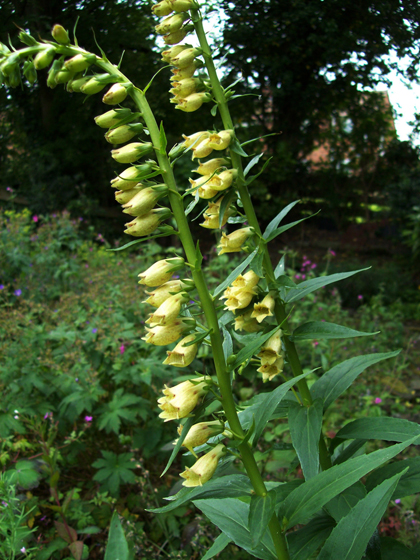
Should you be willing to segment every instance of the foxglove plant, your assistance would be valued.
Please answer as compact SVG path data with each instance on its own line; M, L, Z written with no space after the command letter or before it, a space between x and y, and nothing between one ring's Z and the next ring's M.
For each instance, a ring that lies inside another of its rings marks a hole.
M351 421L329 441L323 431L323 413L369 365L396 356L398 352L357 356L333 367L309 387L295 345L303 340L363 336L371 334L320 321L304 323L292 331L287 322L290 305L325 285L351 276L358 271L313 278L297 285L286 275L284 258L273 268L268 248L270 241L299 222L279 225L296 203L283 208L262 232L247 188L265 167L252 177L249 173L262 156L255 156L244 169L241 161L247 157L227 106L235 97L232 87L222 88L204 30L199 5L193 0L163 0L151 8L160 21L155 30L167 44L161 58L173 68L169 92L176 109L189 113L211 104L211 114L217 119L214 129L194 132L168 151L163 124L159 128L146 98L150 83L141 91L102 52L100 57L70 43L68 33L58 24L52 29L53 41L38 41L22 30L19 37L26 47L19 50L0 45L0 76L5 87L17 87L24 79L33 84L38 70L49 68L47 83L52 88L65 83L68 91L92 96L108 87L102 102L113 107L94 120L105 131L105 140L114 146L111 155L118 163L129 164L111 182L117 201L131 218L124 233L141 238L128 245L168 235L178 235L184 255L158 261L139 275L141 284L150 289L144 304L153 307L142 337L149 344L168 347L165 364L182 369L193 363L202 343L212 348L213 369L174 386L164 387L158 403L162 420L179 422L177 439L165 473L183 446L198 459L181 474L184 488L156 513L169 511L190 500L222 531L204 558L210 558L232 542L258 558L286 560L329 559L343 556L347 559L378 558L377 551L392 546L375 532L390 499L419 491L416 475L420 472L419 462L413 458L385 465L411 444L420 442L420 428L416 423L394 418L367 418ZM291 482L265 482L253 454L269 420L287 416L292 443L304 476ZM188 219L202 200L206 205L202 227L218 231L228 224L243 224L229 233L221 231L217 254L240 253L244 259L212 293L208 288L199 245L192 237ZM235 379L247 365L262 375L267 391L255 396L246 407L238 407L233 391ZM181 156L191 156L198 164L194 177L179 187L172 170ZM369 439L399 442L367 454L364 446ZM223 466L237 458L244 473L223 475ZM128 96L136 104L136 113L121 105ZM199 46L187 44L189 34L196 34ZM198 310L189 303L193 298Z

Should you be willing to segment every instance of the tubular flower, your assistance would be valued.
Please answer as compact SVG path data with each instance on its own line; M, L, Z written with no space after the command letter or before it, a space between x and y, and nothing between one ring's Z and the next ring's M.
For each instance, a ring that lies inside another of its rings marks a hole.
M238 173L236 169L230 169L220 173L219 175L214 175L210 180L209 184L212 188L216 190L221 191L225 190L230 187L233 181L236 177Z
M272 336L265 344L261 349L257 356L257 357L261 359L262 365L271 365L275 363L277 359L281 357L281 337L282 331L280 330Z
M209 182L211 176L209 175L205 175L207 176L202 176L196 180L194 180L190 178L189 181L191 184L191 188L196 190L198 188L202 186L203 186Z
M197 4L192 0L169 0L171 5L176 12L180 12L187 11L197 6Z
M231 141L234 134L234 130L225 130L218 133L214 133L210 135L209 140L209 145L212 149L220 151L226 149L229 145Z
M177 97L181 98L186 97L195 92L196 92L196 88L202 84L201 80L197 78L189 78L176 81L172 81L173 88L169 90L171 94Z
M210 378L208 377L199 377L181 383L171 388L166 387L163 391L164 397L158 398L158 406L163 412L158 416L166 421L188 417L197 404L200 398L208 391Z
M252 309L235 318L235 324L234 328L238 331L244 331L250 333L258 332L262 328L255 318L251 318Z
M226 224L228 218L232 215L233 211L228 206L225 210L221 225L220 222L220 208L223 197L214 203L209 203L207 210L205 211L203 215L205 219L204 223L200 224L203 227L210 229L218 229L222 226Z
M170 210L166 208L157 208L137 217L133 220L125 225L124 233L132 235L137 237L146 236L152 233L160 224L164 220L168 218L171 214Z
M140 123L136 123L134 124L128 124L117 127L110 130L105 134L105 138L109 143L114 144L121 144L132 139L135 136L139 134L143 131L143 125Z
M182 444L182 446L187 448L191 453L197 457L193 448L205 444L210 438L220 434L224 431L224 424L217 420L213 421L203 422L193 425L188 432ZM183 427L181 424L177 429L179 435L182 435Z
M240 252L244 243L253 233L253 229L249 227L247 228L241 228L228 235L222 232L222 237L218 246L220 250L218 254L220 255L225 253Z
M139 283L151 287L155 287L160 286L170 280L174 272L184 266L184 259L181 257L175 257L170 259L160 260L155 263L144 272L139 274L140 279Z
M201 486L206 482L211 479L217 467L218 462L221 457L226 454L226 449L223 444L219 444L209 452L196 461L196 462L191 468L187 468L180 476L185 479L183 485L187 487L192 487Z
M243 309L249 305L253 297L257 292L257 285L259 278L253 271L250 271L243 276L239 275L229 288L227 288L221 298L227 300L225 304L226 308L232 311L239 309Z
M254 304L254 309L251 316L255 318L260 323L267 317L273 315L273 311L275 306L275 300L272 293L270 291L264 298L261 302Z
M149 163L144 164L127 168L117 177L111 180L111 186L120 190L127 190L132 188L137 185L139 181L150 173L153 169L153 164Z
M141 303L147 303L157 308L161 306L170 296L181 291L193 289L193 281L188 279L184 280L177 280L171 280L165 283L152 292L146 292L146 294L150 296L144 301Z
M168 34L164 36L164 40L165 44L172 45L178 44L179 43L186 37L188 33L187 29L183 28Z
M192 159L202 158L206 157L211 154L212 150L214 149L209 146L209 138L208 138L201 141L195 146L192 149L193 152Z
M213 198L220 193L216 190L212 188L207 184L204 184L204 185L198 188L198 196L203 199L209 199Z
M263 382L270 381L278 374L282 373L284 365L284 358L282 355L272 364L266 364L261 366L257 371L261 373L263 378Z
M64 64L65 69L73 73L81 72L88 68L94 61L95 57L91 56L87 56L82 54L78 54L67 60Z
M197 146L199 143L208 138L209 138L210 134L208 131L200 131L189 136L183 135L182 135L184 139L184 143L183 143L185 148L189 148L193 146Z
M189 48L185 47L181 50L180 50L175 54L171 54L171 58L166 61L175 66L175 67L179 69L183 69L189 67L194 61L196 56L198 56L201 52L201 50L196 48Z
M190 78L194 75L196 69L201 67L204 64L200 61L196 60L189 65L181 69L175 68L171 70L173 75L169 80L174 81Z
M69 37L67 32L61 25L57 24L53 27L51 34L52 33L53 38L60 44L66 45L70 43Z
M95 122L99 127L104 128L110 128L115 127L122 122L122 121L126 123L131 122L135 118L141 114L139 113L133 113L130 109L126 108L118 108L116 109L112 109L101 115L94 118Z
M137 192L123 204L123 212L132 216L142 216L152 210L158 200L166 193L167 189L166 185L158 185L141 189ZM130 192L136 189L132 189L129 191L124 192Z
M116 191L115 196L116 201L120 204L124 205L134 198L134 196L141 191L146 189L145 188L143 184L139 183L136 186L131 189L123 191Z
M250 270L245 274L240 275L233 281L232 286L234 288L239 288L243 290L250 290L254 288L258 283L260 278L254 271Z
M199 348L197 343L187 346L183 346L187 343L193 341L196 335L195 334L191 334L180 341L175 347L172 351L167 351L167 357L162 364L168 365L172 365L176 367L186 367L191 364L195 357Z
M178 55L183 51L188 49L188 47L184 45L176 45L166 50L161 53L162 57L162 59L166 62L171 63L172 59Z
M184 98L178 98L178 103L174 108L179 109L185 112L193 112L197 110L201 107L203 103L209 102L211 99L211 95L207 92L202 92L198 93L193 93Z
M226 299L225 308L233 312L238 309L243 309L247 307L251 302L254 295L252 292L242 291L244 292L231 293Z
M153 150L153 145L149 142L136 142L128 144L121 148L116 149L111 151L111 157L120 163L132 163L136 161L143 156L149 153Z
M163 326L156 326L152 328L146 328L147 332L146 336L141 339L148 343L157 346L165 346L175 342L180 338L185 331L195 327L195 320L179 318L171 323Z
M181 292L171 296L159 306L156 311L149 315L149 319L145 322L153 327L158 326L164 326L169 324L173 322L178 316L180 312L182 304L186 302L189 299L187 294L185 292Z
M168 15L172 13L173 9L170 0L162 0L162 1L152 6L152 10L155 15L159 17L163 17Z
M117 83L111 86L111 87L103 97L102 99L103 103L110 105L116 105L124 101L127 96L127 88L120 84L121 83Z
M221 168L229 163L227 159L221 158L215 158L203 163L200 163L197 169L193 170L195 172L201 175L211 175Z
M156 33L160 35L166 35L170 33L173 33L181 29L183 22L190 18L188 15L184 14L177 13L170 16L163 20L160 24L155 27Z

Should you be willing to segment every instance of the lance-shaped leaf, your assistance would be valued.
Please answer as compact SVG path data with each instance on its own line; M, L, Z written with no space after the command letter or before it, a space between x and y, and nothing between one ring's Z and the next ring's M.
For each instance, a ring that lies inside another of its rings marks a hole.
M396 444L386 449L382 449L367 455L356 457L322 472L299 487L286 497L280 509L280 517L284 519L287 528L300 523L304 523L333 498L371 471L388 461L412 444L417 444L420 440L418 436L400 444Z
M324 508L335 520L337 522L347 515L351 510L361 499L365 498L367 493L364 485L359 481L354 484L342 492L325 505Z
M250 170L257 164L261 157L263 157L264 153L264 152L261 153L253 157L252 159L247 165L244 170L244 176L246 177Z
M276 494L274 490L270 490L265 497L254 494L251 498L248 521L248 525L251 536L251 545L254 550L257 547L265 533L276 506Z
M110 526L108 543L107 543L104 560L128 560L129 556L129 549L117 511L115 511L112 517Z
M390 479L385 481L368 494L365 498L359 501L347 516L343 517L333 530L317 558L317 560L330 560L338 557L344 560L360 560L368 544L370 539L384 512L401 475L402 474L398 474Z
M248 525L248 521L250 505L239 500L231 498L225 498L222 507L220 500L209 499L207 500L194 500L194 504L230 539L238 546L245 549L248 553L258 558L265 560L273 560L277 559L270 533L267 530L256 548L252 548L252 539Z
M322 399L316 399L309 407L303 406L297 403L290 403L288 416L289 420L289 427L293 445L295 449L299 459L305 479L308 480L318 474L319 468L319 443L321 432L323 412Z
M257 254L259 249L257 247L241 264L237 266L227 278L222 283L218 285L214 291L213 296L215 297L225 290L244 270L250 264Z
M401 352L398 349L397 351L385 353L369 354L355 357L340 363L329 370L311 386L311 394L314 399L321 398L324 402L324 410L329 407L332 402L342 394L365 369L383 360L397 356Z
M291 223L285 225L278 228L271 232L269 236L266 239L267 242L269 242L273 239L279 235L301 223L302 222L315 216L317 213L314 214L306 217Z
M321 514L313 519L303 528L292 532L287 535L287 540L289 548L289 552L292 560L308 560L315 551L323 544L330 534L335 525L334 520L329 516L325 514Z
M343 326L332 323L321 321L313 321L302 324L293 331L293 335L289 339L295 342L303 340L322 339L334 339L349 338L363 336L372 336L379 333L378 332L372 333L368 333L359 331Z
M268 225L263 235L264 239L267 239L272 232L276 229L283 219L292 209L296 204L300 202L300 200L296 200L288 205L280 211L277 215Z
M209 560L221 552L233 541L223 533L221 533L216 539L210 548L202 558L201 560Z
M366 481L366 489L369 491L382 482L398 473L405 471L408 467L408 471L405 472L400 479L392 497L392 499L398 499L415 494L420 492L420 457L412 457L401 461L397 461L384 466L370 474Z
M285 297L285 302L290 303L296 301L317 290L327 285L347 278L358 273L369 269L369 267L360 270L343 273L338 273L327 276L313 278L300 283L296 288L290 290Z
M187 419L183 426L182 432L177 440L174 448L164 470L160 476L164 476L170 467L177 455L181 447L184 440L193 424L196 423L202 409L202 407L196 410L196 414L193 416Z
M403 544L397 540L389 537L380 537L381 560L418 560L420 556L416 549L419 548L420 550L420 543L416 545L415 549L410 550Z

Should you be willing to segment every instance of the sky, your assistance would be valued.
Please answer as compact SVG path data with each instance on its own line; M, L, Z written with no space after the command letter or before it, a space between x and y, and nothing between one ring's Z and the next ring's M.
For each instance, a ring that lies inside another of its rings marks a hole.
M387 89L391 103L396 114L395 124L397 133L400 140L408 140L412 131L412 127L408 123L414 120L414 115L416 112L420 113L420 85L414 84L410 87L398 76L396 71L393 71L390 76L393 85L390 88L380 87L379 90L383 90ZM420 145L420 138L418 137L414 139L415 145Z

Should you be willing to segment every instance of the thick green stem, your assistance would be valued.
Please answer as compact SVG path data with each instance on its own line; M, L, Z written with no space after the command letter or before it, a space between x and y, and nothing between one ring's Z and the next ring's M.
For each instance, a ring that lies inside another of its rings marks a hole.
M213 95L217 103L219 112L225 129L234 129L233 122L229 111L226 97L217 75L212 56L202 24L202 20L198 11L193 11L193 19L196 33L199 40L212 86ZM260 237L262 234L249 193L244 176L241 156L231 149L232 164L238 171L237 187L249 225L253 227ZM294 377L300 376L303 372L295 345L288 337L283 336L288 358ZM266 244L263 249L264 253L263 262L267 280L269 284L275 281L274 271ZM319 447L320 451L320 462L323 470L333 466L322 434ZM313 401L306 380L302 379L297 384L304 406L310 406ZM275 313L277 321L283 324L284 329L288 331L287 316L285 306L281 300L277 299Z

